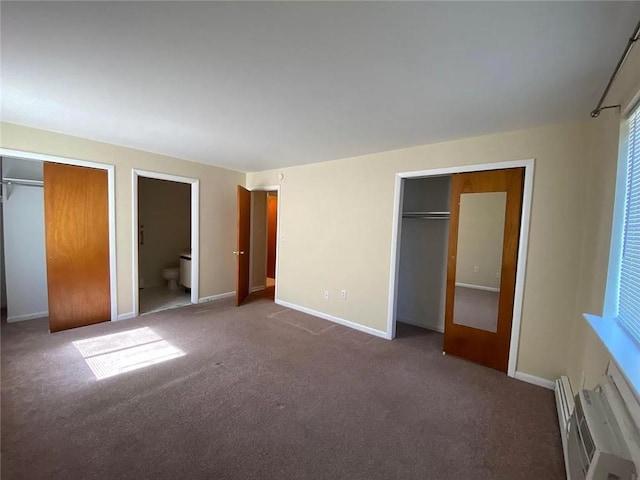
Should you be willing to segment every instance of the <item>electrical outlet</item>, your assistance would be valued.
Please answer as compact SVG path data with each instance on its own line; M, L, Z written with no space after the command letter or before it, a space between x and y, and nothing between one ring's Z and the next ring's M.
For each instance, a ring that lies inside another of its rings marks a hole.
M330 297L329 291L324 291L324 295L323 296L325 300L329 300L329 295Z
M478 271L479 273L479 266L474 266L473 269L473 271L477 273Z
M347 290L341 290L341 294L340 298L343 299L347 299Z

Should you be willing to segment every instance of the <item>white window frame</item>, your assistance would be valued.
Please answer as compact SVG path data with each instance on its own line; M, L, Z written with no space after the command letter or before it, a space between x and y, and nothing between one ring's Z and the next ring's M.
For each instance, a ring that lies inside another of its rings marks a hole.
M622 327L617 318L618 310L618 298L625 213L626 191L626 179L628 162L629 120L640 107L636 106L621 123L619 152L618 157L610 252L603 312L602 316L584 314L584 316L606 347L630 385L634 390L635 395L640 398L640 347L626 330Z

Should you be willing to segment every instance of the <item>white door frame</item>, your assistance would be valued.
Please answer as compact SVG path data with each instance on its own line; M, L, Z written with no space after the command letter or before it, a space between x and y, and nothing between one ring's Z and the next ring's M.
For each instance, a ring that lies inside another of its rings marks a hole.
M134 316L139 316L139 300L138 247L139 238L138 221L138 178L140 177L171 181L182 183L190 184L191 188L191 254L192 258L191 265L191 303L195 304L199 303L199 183L199 179L137 169L132 169L132 230L133 234L132 257Z
M278 299L279 271L279 262L280 254L279 256L280 242L280 225L281 217L280 213L281 205L281 198L280 185L273 185L271 186L258 186L247 189L252 193L258 191L276 191L278 200L277 203L277 220L276 257L275 262L276 276L274 296L274 300L277 304ZM253 274L252 270L253 260L252 262L253 254L253 233L251 233L250 262L250 289L251 291L251 286ZM253 194L251 200L251 212L253 215Z
M110 299L111 321L116 321L118 317L117 292L116 249L115 201L115 167L112 165L58 156L8 149L4 148L0 148L0 156L35 161L39 161L100 169L107 171L108 179L108 211L109 233L109 260L110 282Z
M431 169L426 170L396 173L395 180L395 194L393 212L391 252L391 268L389 286L387 333L390 339L396 338L396 319L400 249L402 208L404 183L404 179L419 178L482 171L524 167L525 171L520 232L518 252L511 335L507 375L515 378L520 332L529 234L535 159L520 160Z

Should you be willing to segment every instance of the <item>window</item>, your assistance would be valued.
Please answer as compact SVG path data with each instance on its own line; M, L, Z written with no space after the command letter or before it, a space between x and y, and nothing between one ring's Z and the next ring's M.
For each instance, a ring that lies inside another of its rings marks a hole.
M616 193L607 286L603 316L583 314L606 347L634 390L636 395L640 398L640 106L622 126L621 145L616 186Z
M617 298L617 318L622 325L636 342L640 345L640 109L636 109L629 121L629 132L627 138L626 171L624 187L624 216L622 226L622 237Z

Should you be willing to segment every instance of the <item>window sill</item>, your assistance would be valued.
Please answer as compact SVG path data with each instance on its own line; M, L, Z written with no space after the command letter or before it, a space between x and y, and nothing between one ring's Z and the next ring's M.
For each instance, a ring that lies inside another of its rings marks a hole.
M631 339L626 331L620 326L615 318L603 317L585 313L583 315L607 349L633 389L636 396L640 393L640 347Z

